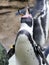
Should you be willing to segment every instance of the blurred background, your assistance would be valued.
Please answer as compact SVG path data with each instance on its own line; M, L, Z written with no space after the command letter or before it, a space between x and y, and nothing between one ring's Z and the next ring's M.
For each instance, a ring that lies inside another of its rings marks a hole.
M15 0L0 0L0 42L8 51L15 42L15 39L17 34L17 30L18 31L20 27L20 23L21 15L17 16L16 15L17 10L21 8L22 7L26 6L27 2L26 5L24 2L23 4L19 2L18 2ZM49 45L49 37L48 35L48 40L46 41L46 45ZM31 0L31 1L32 1L33 0ZM34 2L33 1L33 3L34 3Z

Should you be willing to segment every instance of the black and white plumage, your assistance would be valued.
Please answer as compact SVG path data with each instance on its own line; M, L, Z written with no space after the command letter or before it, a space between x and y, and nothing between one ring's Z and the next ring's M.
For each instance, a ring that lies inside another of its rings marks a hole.
M39 11L42 11L44 13L38 17L38 18L34 20L34 32L33 37L34 35L34 41L35 39L36 43L41 45L42 46L45 42L46 38L47 40L48 34L48 27L47 14L47 1L45 0L41 0L40 1L41 4L41 1L43 2L43 6L41 6L41 10ZM39 8L40 9L40 5ZM46 1L46 2L45 3L45 1ZM38 1L39 1L39 0L38 0Z
M38 60L36 56L34 51L31 42L30 42L30 37L32 39L31 37L33 36L33 19L31 15L27 13L25 16L22 17L21 21L22 23L21 23L21 26L17 36L18 35L16 40L16 45L15 45L15 54L16 54L16 56L18 59L21 65L32 65L35 64L35 65L39 65ZM26 23L27 21L29 24ZM29 18L29 21L28 21ZM31 27L30 24L31 24ZM31 23L32 23L32 24ZM36 62L36 63L35 63Z
M48 22L48 20L45 20L46 18L45 18L45 15L46 17L49 16L49 15L47 15L47 11L45 12L45 10L44 10L44 14L43 15L41 15L37 19L33 19L33 17L31 15L27 13L25 16L22 17L22 19L21 19L21 26L18 32L18 34L16 39L16 45L15 45L15 54L17 59L17 58L20 64L20 65L40 65L39 61L40 59L37 58L36 54L35 55L34 48L33 47L32 44L38 43L37 44L40 44L41 46L44 44L46 39L47 39L47 36L48 36L48 26L47 27L48 23L47 22ZM46 5L45 0L44 1L42 0L44 4L44 6ZM33 40L33 43L31 44L30 39L32 39ZM27 24L28 21L30 22ZM42 9L44 9L44 7ZM15 65L17 65L16 63ZM43 22L45 22L43 23ZM32 36L30 37L30 36ZM39 0L38 0L39 1ZM40 1L41 1L41 0ZM33 15L33 14L32 14ZM47 18L48 19L48 18ZM44 20L45 20L45 21ZM45 52L46 53L46 52Z
M34 28L33 35L34 39L38 45L39 44L41 43L41 45L44 44L46 39L47 39L48 35L48 20L49 18L47 18L49 15L47 15L47 10L48 12L47 7L47 0L36 0L36 3L34 7L29 8L29 13L33 16L31 17L36 17L36 13L38 15L40 13L39 17L34 20ZM26 12L24 8L21 12L20 10L20 15L21 13L24 14ZM38 33L38 34L37 35L37 33Z

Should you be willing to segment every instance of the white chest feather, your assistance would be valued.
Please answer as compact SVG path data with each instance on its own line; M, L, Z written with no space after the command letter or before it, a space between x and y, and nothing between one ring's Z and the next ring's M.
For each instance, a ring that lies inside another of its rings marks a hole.
M15 55L15 53L9 60L9 64L7 65L19 65L19 63Z
M38 61L35 54L32 46L30 42L27 37L27 35L26 37L23 33L22 35L19 35L16 43L15 50L16 57L17 57L21 65L39 65Z

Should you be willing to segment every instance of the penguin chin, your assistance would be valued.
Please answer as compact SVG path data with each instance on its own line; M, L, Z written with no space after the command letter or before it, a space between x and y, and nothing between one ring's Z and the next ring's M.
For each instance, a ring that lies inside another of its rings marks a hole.
M39 65L39 63L34 51L34 50L29 40L28 41L28 37L24 34L20 35L19 34L15 47L15 53L18 60L21 65Z

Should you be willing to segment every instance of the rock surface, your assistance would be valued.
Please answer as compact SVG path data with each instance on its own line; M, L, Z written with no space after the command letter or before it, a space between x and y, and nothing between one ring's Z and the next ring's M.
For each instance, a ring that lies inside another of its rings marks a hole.
M12 7L14 7L12 4L10 8L9 6L8 1L7 0L3 1L5 0L0 0L0 39L1 45L2 43L4 47L8 50L10 49L11 45L15 43L15 40L17 32L20 26L20 20L21 16L16 16L17 7L15 10L15 8L11 8ZM1 8L1 6L2 6L2 7Z

